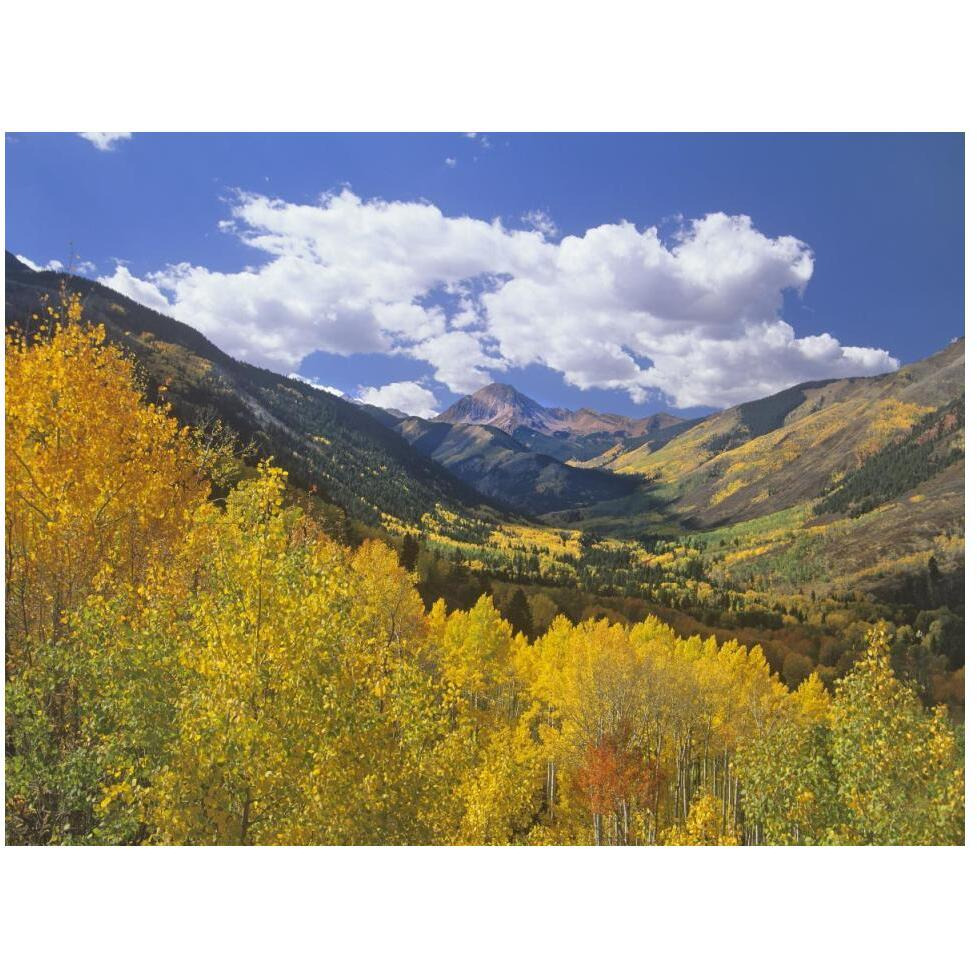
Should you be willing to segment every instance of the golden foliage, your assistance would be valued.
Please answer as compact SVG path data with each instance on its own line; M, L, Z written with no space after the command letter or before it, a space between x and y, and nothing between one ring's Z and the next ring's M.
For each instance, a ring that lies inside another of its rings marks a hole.
M8 720L7 823L11 841L215 844L616 844L723 845L744 842L958 843L962 838L963 767L946 714L927 711L891 671L884 632L872 632L867 655L831 696L814 674L791 693L772 671L760 647L696 636L684 638L653 616L634 626L589 618L576 625L539 600L532 609L547 629L534 644L513 632L488 595L451 613L440 600L426 613L415 583L390 548L372 539L354 551L326 537L309 516L285 503L286 473L265 462L221 502L209 501L212 448L140 396L131 364L94 328L81 325L81 307L72 299L44 337L7 339ZM509 544L556 552L583 545L580 535L526 527L503 535ZM698 549L676 546L661 554L633 549L640 560L663 567L698 558ZM713 596L709 583L690 579L676 585L704 602Z
M6 340L6 540L8 633L18 649L62 635L66 616L91 592L138 585L151 566L163 562L183 537L192 515L210 492L203 463L189 429L181 429L165 407L143 403L132 364L119 349L105 343L103 327L84 324L78 296L65 299L60 309L50 309L45 336L29 341L25 333L10 333Z

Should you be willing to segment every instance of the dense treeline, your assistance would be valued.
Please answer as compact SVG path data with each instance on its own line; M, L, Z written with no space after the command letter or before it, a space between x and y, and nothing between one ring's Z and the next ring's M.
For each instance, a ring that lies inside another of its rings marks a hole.
M886 604L859 594L777 594L748 581L735 588L718 580L707 543L688 540L655 542L649 551L664 562L646 567L643 576L656 582L622 588L586 586L571 572L587 561L632 565L636 556L631 549L603 550L582 540L582 555L556 554L551 560L568 571L566 576L533 576L517 572L531 554L540 563L539 548L498 550L492 565L473 570L451 547L434 547L422 537L408 533L398 545L408 539L419 549L409 568L417 570L419 590L428 608L441 597L451 609L470 609L481 595L490 592L514 628L517 623L507 609L514 590L522 590L530 604L532 621L530 628L520 628L530 639L540 636L560 613L574 622L601 616L618 623L635 623L654 613L685 635L712 631L762 645L769 664L792 689L815 671L828 689L849 670L864 648L864 635L871 625L885 619L894 625L893 662L900 677L914 682L924 702L948 704L954 716L962 716L964 700L964 617L942 603L948 580L932 562L915 600ZM613 570L627 580L627 570Z
M307 489L314 486L318 493L342 506L353 517L375 525L382 513L394 513L408 521L417 522L440 501L450 498L456 505L476 508L487 501L456 478L412 452L402 438L355 405L323 393L303 383L275 377L278 382L250 386L250 394L272 417L285 419L287 426L267 421L255 437L262 456L288 459L290 479Z
M888 444L865 460L860 466L849 473L817 503L814 510L816 514L841 512L856 516L866 513L912 489L963 457L963 448L948 442L948 436L963 426L964 400L960 397L916 423L906 436Z
M426 611L409 566L420 552L368 540L355 550L331 538L299 507L286 503L285 473L267 463L232 488L227 446L180 427L165 408L141 400L131 364L70 302L41 342L8 337L6 366L7 838L11 843L408 844L513 844L960 843L963 838L962 746L943 709L928 710L893 670L886 627L873 629L864 655L830 695L814 674L792 692L773 674L761 648L680 636L653 616L633 625L555 617L535 642L527 639L533 602L515 590L505 610L524 626L515 630L485 595L469 609L450 611L442 600Z

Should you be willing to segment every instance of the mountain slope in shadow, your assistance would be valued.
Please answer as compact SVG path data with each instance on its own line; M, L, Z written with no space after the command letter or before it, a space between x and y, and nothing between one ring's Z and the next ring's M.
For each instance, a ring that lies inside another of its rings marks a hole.
M534 515L589 505L625 496L635 489L635 480L604 471L593 471L571 467L554 458L528 449L509 434L492 426L431 421L408 417L395 428L416 450L433 459L485 496Z
M82 296L86 320L104 323L109 339L129 351L141 367L148 397L158 399L162 386L181 422L200 425L218 418L245 443L252 442L257 456L275 458L298 487L309 489L363 521L377 524L384 513L413 524L440 504L456 511L484 509L491 519L498 516L486 498L426 456L413 450L388 422L339 397L299 381L232 359L192 327L147 308L96 282L71 275L65 285ZM6 323L30 323L30 316L57 296L65 276L54 272L34 272L8 252L6 256Z

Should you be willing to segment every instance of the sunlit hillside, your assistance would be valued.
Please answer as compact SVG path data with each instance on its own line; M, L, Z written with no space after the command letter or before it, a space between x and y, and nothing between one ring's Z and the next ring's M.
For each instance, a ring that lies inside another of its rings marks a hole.
M816 497L895 438L908 432L922 417L963 395L964 340L959 340L933 357L880 377L802 385L769 398L725 411L705 420L662 447L642 446L607 460L610 470L640 474L654 483L655 497L672 501L672 510L691 525L708 526L746 519L776 511Z

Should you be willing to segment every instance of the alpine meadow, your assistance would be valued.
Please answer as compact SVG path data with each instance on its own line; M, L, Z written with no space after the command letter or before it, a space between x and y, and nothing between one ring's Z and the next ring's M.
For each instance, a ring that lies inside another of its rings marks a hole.
M558 845L588 846L957 845L964 844L964 362L962 282L909 274L864 246L891 233L864 216L859 238L813 182L786 192L763 168L797 147L788 137L591 135L272 136L278 170L256 135L30 134L8 151L5 380L6 842L11 845ZM892 153L891 170L846 160L853 198L884 191L885 173L913 169L900 186L945 187L941 159L962 157L962 138L850 136L860 155ZM963 206L934 191L905 217L933 249ZM757 176L721 184L711 168L738 148L755 155ZM849 143L811 135L798 153L824 169ZM35 161L62 146L67 190ZM162 194L168 213L126 195L142 181ZM962 267L962 240L948 232L946 268ZM160 168L162 146L201 184ZM102 213L110 184L120 198Z

